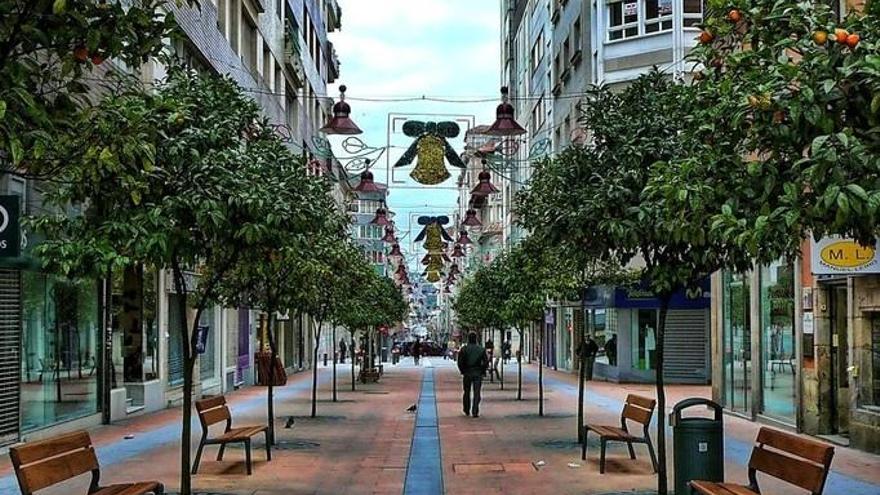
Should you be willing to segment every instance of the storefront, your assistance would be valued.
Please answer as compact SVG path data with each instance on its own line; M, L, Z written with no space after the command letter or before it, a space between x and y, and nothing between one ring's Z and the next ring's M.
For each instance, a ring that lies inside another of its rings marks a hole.
M784 261L778 261L748 274L723 273L718 276L720 287L720 347L722 354L718 361L722 366L720 390L720 402L729 410L751 417L761 416L792 425L796 424L798 387L801 365L796 351L795 298L795 265Z
M611 381L652 383L655 379L657 338L656 331L659 321L659 300L642 287L610 289L607 297L585 306L588 331L596 341L600 349L594 368L594 377ZM679 291L671 297L666 325L666 345L665 376L668 383L708 383L710 374L709 329L709 314L710 296L708 279L697 291Z

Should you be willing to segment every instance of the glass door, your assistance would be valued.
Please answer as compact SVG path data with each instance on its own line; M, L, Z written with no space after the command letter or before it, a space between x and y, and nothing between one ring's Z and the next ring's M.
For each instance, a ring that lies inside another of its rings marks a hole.
M723 390L724 406L731 410L746 413L751 412L751 343L750 312L750 287L748 275L725 272L723 276L723 305L722 309L723 329L722 337L724 374Z
M793 265L786 263L775 263L762 267L760 280L761 294L762 413L791 423L795 423L796 401L797 365L794 346L794 274Z

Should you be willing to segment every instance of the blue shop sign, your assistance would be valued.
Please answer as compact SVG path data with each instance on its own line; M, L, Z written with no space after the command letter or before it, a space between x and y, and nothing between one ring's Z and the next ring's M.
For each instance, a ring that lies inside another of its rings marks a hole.
M616 288L614 294L614 301L613 308L658 308L660 304L659 299L651 292L646 283L627 288ZM710 282L709 278L705 278L698 287L687 291L683 290L675 292L670 301L670 309L706 309L710 307L711 297Z

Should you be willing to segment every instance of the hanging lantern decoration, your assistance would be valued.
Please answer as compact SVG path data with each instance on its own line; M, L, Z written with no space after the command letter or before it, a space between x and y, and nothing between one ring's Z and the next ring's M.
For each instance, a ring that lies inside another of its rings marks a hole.
M402 257L403 255L400 249L400 245L396 243L394 245L393 243L391 250L388 255L390 257ZM399 265L402 266L404 265Z
M394 228L390 225L385 227L384 236L380 239L384 242L392 244L398 242L394 234Z
M362 130L350 119L351 109L350 105L345 100L345 93L347 88L344 84L339 87L340 93L340 98L332 107L333 116L329 122L319 130L327 135L355 135L362 134Z
M360 174L360 182L352 189L357 192L370 193L381 192L382 190L374 181L374 177L373 173L367 170Z
M379 207L376 211L374 218L370 222L371 225L390 226L391 224L390 220L387 217L387 211L384 207Z
M452 258L462 258L466 256L464 252L463 253L462 245L458 244L456 244L453 249L452 255L451 253Z
M407 275L407 273L406 266L402 263L400 264L399 264L394 274L398 276L403 276Z
M459 274L460 272L458 265L454 262L450 267L449 272L450 276L454 276Z
M472 189L471 194L474 196L485 197L500 192L491 182L491 173L485 169L478 174L479 183Z
M483 226L481 222L477 217L477 213L475 209L468 209L465 214L465 218L461 225L468 227L478 227Z
M462 246L473 244L473 243L469 238L468 234L466 230L462 230L461 232L460 230L459 237L457 243Z
M460 131L458 124L454 122L432 122L406 121L402 129L404 134L415 139L413 143L394 165L395 168L410 165L415 158L417 160L416 165L410 175L416 182L426 185L437 185L451 177L444 163L444 158L453 166L464 169L465 164L446 139L457 137Z
M450 286L449 285L445 285L443 291L444 294L450 294L451 292Z
M514 118L515 109L509 102L508 92L509 94L509 89L505 86L501 88L502 103L496 107L496 120L484 134L495 136L513 136L525 134L527 133L526 129L521 126Z

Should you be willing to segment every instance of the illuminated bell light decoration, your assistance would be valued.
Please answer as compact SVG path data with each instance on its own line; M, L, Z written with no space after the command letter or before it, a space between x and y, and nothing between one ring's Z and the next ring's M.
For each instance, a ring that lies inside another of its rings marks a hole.
M527 133L526 129L521 126L514 118L514 107L509 103L508 88L505 86L501 88L502 102L496 107L496 120L484 134L495 136L513 136L525 134Z
M357 192L370 193L381 192L382 190L374 181L374 177L373 173L367 170L360 174L360 180L358 184L352 189Z
M350 119L351 109L350 105L345 102L345 93L347 88L344 84L339 87L340 93L340 99L332 107L333 116L329 122L319 130L327 135L355 135L362 134L362 130Z
M471 194L474 196L478 196L483 197L500 192L491 182L491 175L489 171L484 170L478 174L479 183L472 189Z
M400 249L400 245L395 243L394 245L393 243L391 250L388 255L390 257L402 257L403 255Z
M427 216L422 216L418 218L418 224L425 226L420 233L415 237L413 242L418 242L425 241L423 246L426 251L431 254L438 254L442 253L444 241L450 242L453 240L442 226L449 223L449 218L445 216L439 216L435 217Z
M440 271L429 271L426 276L426 280L431 283L433 283L437 282L441 280L441 276L439 272Z
M477 217L477 213L476 210L472 209L468 209L465 214L465 218L461 225L468 227L479 227L483 225Z
M370 222L371 225L390 226L391 224L390 220L388 220L387 215L387 211L384 207L379 207L376 211L375 216Z
M466 256L462 249L462 247L460 244L456 244L453 249L452 255L451 253L452 258L462 258Z
M444 158L453 166L464 169L466 165L448 142L447 138L456 138L461 130L456 122L422 122L413 120L405 122L402 128L404 134L409 137L415 138L415 140L394 165L395 168L409 166L415 158L417 160L416 165L410 175L416 182L426 185L437 185L447 180L451 175L446 168Z
M398 242L394 234L394 228L391 226L386 226L384 235L381 240L384 242L392 244Z
M464 246L472 244L472 242L469 237L467 231L463 230L459 233L459 237L457 243L462 246Z

